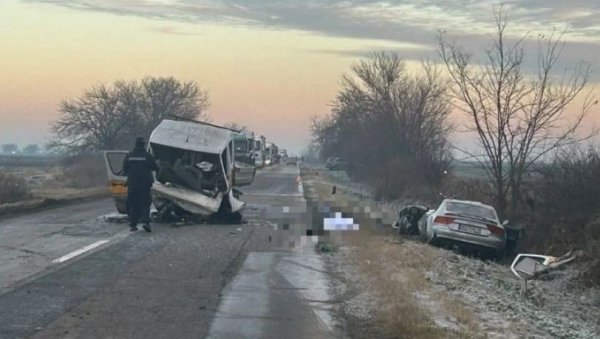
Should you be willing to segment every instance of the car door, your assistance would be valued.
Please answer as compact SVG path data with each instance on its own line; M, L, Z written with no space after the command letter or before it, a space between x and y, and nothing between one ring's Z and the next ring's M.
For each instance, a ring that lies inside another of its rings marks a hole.
M255 166L249 165L242 162L235 162L234 167L235 167L234 186L241 186L250 185L253 181L256 171Z
M405 234L407 229L406 226L407 219L406 217L409 210L409 208L404 208L399 212L397 221L398 225L398 233L403 235L404 234Z
M434 212L433 210L429 210L419 219L418 224L419 233L420 237L423 242L427 242L428 238L427 237L428 226L429 220Z
M123 175L123 162L128 152L126 151L113 150L104 152L105 167L106 167L109 186L110 191L116 206L117 211L123 214L127 214L127 177Z

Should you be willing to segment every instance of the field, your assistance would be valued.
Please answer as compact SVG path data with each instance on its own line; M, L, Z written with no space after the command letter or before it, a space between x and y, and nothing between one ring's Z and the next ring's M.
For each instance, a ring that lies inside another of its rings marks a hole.
M103 164L96 158L88 158L70 162L54 157L46 157L0 156L0 184L3 188L0 194L0 214L9 213L32 209L50 204L105 195L107 194L106 183L106 176Z
M468 179L487 179L487 176L483 168L476 162L463 161L453 161L451 172L458 177Z

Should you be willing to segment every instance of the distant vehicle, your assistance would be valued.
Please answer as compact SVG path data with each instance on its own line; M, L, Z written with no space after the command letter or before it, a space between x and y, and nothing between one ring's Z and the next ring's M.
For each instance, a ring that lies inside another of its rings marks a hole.
M254 153L251 149L251 144L250 140L254 137L248 137L245 133L239 132L234 132L234 172L234 178L233 182L234 186L243 186L251 184L253 182L256 172L256 168L254 162Z
M265 150L266 138L263 136L255 136L253 140L252 151L254 154L254 165L259 168L261 168L265 166L264 161L265 163L265 155L266 157Z
M233 134L231 130L215 125L191 121L164 119L153 131L149 140L148 151L152 153L158 164L159 170L152 188L152 200L159 216L172 215L183 217L195 215L206 216L216 215L232 217L232 220L241 220L241 211L245 203L237 199L239 193L233 188L234 178ZM104 156L112 194L118 211L126 214L126 199L127 193L126 178L122 172L122 163L128 151L105 151Z
M342 170L346 170L347 166L346 162L337 157L331 157L326 160L325 165L327 169L334 171Z
M264 158L262 152L260 151L256 151L255 154L254 159L254 163L256 168L262 168L265 166L264 162Z
M253 158L254 154L251 149L250 138L245 133L241 132L234 132L234 157L236 162L241 162L253 165Z
M291 157L287 157L287 159L285 161L286 165L297 165L298 161L298 158L295 156Z
M506 231L504 226L509 221L500 222L495 209L491 206L472 201L449 199L445 199L436 210L425 213L419 222L418 228L422 240L431 244L451 244L466 248L470 248L498 256L502 254L506 245Z
M271 142L266 142L265 147L265 163L264 161L265 166L268 166L273 165L278 163L279 158L277 145Z

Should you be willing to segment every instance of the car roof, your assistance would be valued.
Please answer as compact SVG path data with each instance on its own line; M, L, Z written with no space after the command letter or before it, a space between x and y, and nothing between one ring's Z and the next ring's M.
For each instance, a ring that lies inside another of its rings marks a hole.
M472 205L482 206L492 208L494 207L477 201L464 200L454 199L446 199L445 198L444 203L449 203L447 202L454 203L460 203Z

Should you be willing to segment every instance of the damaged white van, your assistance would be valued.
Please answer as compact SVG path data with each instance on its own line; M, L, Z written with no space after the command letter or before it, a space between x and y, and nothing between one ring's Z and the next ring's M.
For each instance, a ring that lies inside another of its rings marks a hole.
M241 211L246 203L237 199L241 193L234 188L235 174L233 130L211 124L185 120L165 119L153 130L148 143L148 151L154 156L159 168L152 189L152 200L159 218L167 218L173 216L179 218L200 217L207 218L213 216L225 217L232 221L241 221ZM126 205L127 188L126 179L122 174L122 167L127 151L106 151L104 153L111 193L119 212L125 214L127 210Z

